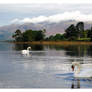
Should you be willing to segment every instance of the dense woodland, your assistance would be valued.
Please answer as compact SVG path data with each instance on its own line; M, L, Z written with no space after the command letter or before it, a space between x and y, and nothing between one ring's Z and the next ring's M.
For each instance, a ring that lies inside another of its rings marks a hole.
M26 30L26 31L22 33L21 30L17 29L19 30L16 30L16 31L12 37L16 40L14 41L21 42L29 42L36 41L40 41L44 40L45 34L45 29L41 30Z
M29 29L31 30L26 30L26 31L22 33L21 30L17 29L19 30L16 30L16 31L12 37L16 40L14 41L20 42L24 42L39 41L92 41L92 28L88 29L85 30L84 27L84 23L82 22L77 23L76 25L72 24L66 29L64 34L59 34L61 33L54 35L52 35L48 37L45 36L46 30L45 29L41 30L33 30Z
M76 26L73 24L72 24L66 29L64 34L57 34L54 36L51 35L50 37L46 38L46 40L57 41L67 40L68 41L92 41L92 28L84 30L84 23L82 22L80 22L76 24Z

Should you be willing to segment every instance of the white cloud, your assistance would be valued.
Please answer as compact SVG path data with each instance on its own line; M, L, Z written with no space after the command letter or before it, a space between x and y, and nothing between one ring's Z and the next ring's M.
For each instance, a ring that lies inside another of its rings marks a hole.
M36 23L43 22L48 20L48 17L42 16L38 16L40 17L29 18L25 18L22 20L20 21L23 22L29 22Z
M76 12L65 12L61 14L58 14L50 16L40 16L31 18L17 19L17 18L11 21L11 23L33 23L46 22L44 21L51 22L58 22L67 20L71 20L84 21L92 21L92 14L84 14L79 11L74 11Z
M19 22L19 19L15 18L17 19L15 19L10 22L14 23Z

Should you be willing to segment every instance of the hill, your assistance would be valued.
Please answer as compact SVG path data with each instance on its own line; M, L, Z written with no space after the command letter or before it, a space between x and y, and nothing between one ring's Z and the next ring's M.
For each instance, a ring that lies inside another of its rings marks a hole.
M71 24L75 24L78 22L74 20L69 20L67 21L62 21L58 23L43 22L39 23L34 23L36 24L31 23L17 24L13 24L2 26L0 28L0 40L8 40L12 39L12 34L18 29L20 29L22 32L28 29L36 30L45 29L46 29L46 36L53 35L55 35L57 33L62 33L60 34L64 33L64 30ZM92 22L88 23L90 22L86 22L85 25L85 29L90 28L92 23Z

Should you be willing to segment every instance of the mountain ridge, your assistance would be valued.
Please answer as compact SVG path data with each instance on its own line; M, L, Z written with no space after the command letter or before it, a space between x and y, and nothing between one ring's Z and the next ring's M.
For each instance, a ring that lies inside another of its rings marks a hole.
M46 30L46 36L55 35L57 33L62 33L60 34L64 33L64 30L72 24L74 24L74 25L78 23L77 21L73 20L69 20L67 21L62 21L58 23L55 23L51 22L53 23L47 22L35 23L31 23L17 24L13 24L2 26L0 28L0 40L7 40L5 39L9 40L12 39L12 36L14 32L18 29L19 29L23 32L26 30L30 29L35 30L47 29ZM85 29L91 28L92 22L84 22L85 24Z

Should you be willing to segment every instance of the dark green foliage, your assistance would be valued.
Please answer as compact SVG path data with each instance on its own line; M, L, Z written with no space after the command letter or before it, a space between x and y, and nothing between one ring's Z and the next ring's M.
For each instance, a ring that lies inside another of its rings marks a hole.
M72 37L68 38L69 41L76 41L77 38L74 36L70 36Z
M77 22L76 29L78 32L78 38L79 40L82 36L83 38L84 27L84 23L83 22L79 22L78 24Z
M90 39L91 37L91 42L92 40L92 26L90 30L88 30L88 35L87 35Z
M54 41L54 36L52 35L47 39L50 41Z
M65 38L63 34L56 34L55 36L51 35L51 36L46 38L45 40L48 41L60 41L65 40Z
M92 38L92 29L90 30L88 30L88 37Z
M78 22L80 23L77 23L76 27L77 31L82 32L80 31L84 31L84 23L82 22Z
M24 32L23 35L23 41L26 42L34 40L33 39L33 37L32 30L28 30Z
M66 38L69 38L73 36L73 37L77 37L78 35L78 31L77 31L75 26L73 24L71 25L65 30L66 34L65 33Z
M22 40L23 42L30 42L30 41L40 41L44 39L45 36L45 29L44 30L38 30L38 31L37 30L26 30L25 32L22 33L19 30L16 30L15 34L13 36L15 38L15 40L19 42L19 41L21 42ZM20 40L21 39L21 40Z
M37 41L40 41L44 39L44 36L43 31L39 30L41 31L36 32L35 30L35 34L33 35L35 35L35 39L33 40Z
M75 26L73 24L69 26L69 27L65 30L65 36L67 38L67 40L71 40L71 41L73 40L73 41L78 41L81 40L82 37L84 39L87 38L90 35L90 30L89 33L88 32L87 30L84 30L84 23L82 22L77 23L77 25ZM88 35L89 34L89 35Z
M19 42L24 40L22 38L23 34L22 36L21 30L17 29L19 30L16 30L14 35L11 37L15 38L15 40Z

